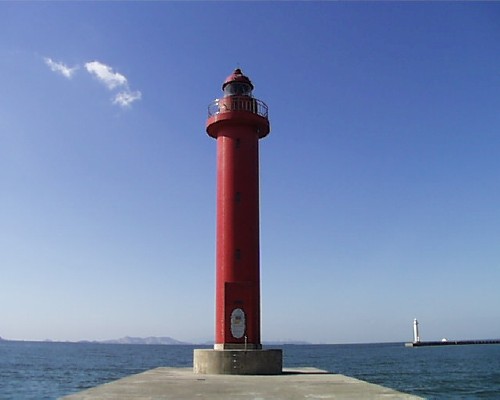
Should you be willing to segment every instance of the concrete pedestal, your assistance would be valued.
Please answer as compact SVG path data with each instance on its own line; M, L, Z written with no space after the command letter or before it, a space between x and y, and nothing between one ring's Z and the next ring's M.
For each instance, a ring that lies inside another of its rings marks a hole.
M231 349L222 350L202 349L195 349L194 354L193 369L195 374L215 374L238 375L278 375L282 373L282 349L249 350Z

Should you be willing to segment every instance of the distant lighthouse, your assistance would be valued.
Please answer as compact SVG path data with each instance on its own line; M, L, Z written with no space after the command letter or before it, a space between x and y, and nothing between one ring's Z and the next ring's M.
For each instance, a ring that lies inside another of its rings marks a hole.
M419 324L417 319L415 317L413 324L413 342L415 343L419 343L420 341L419 330L418 326Z
M254 86L238 67L222 84L223 97L209 104L206 128L208 135L217 140L217 202L216 235L216 310L214 350L194 350L194 369L196 373L223 374L280 374L282 370L282 350L262 350L260 331L260 266L259 233L259 139L264 138L270 131L267 105L253 96Z

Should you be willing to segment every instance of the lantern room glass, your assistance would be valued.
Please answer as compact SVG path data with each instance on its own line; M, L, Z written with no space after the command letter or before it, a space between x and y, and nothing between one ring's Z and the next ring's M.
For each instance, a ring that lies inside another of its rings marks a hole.
M251 96L252 94L252 89L251 85L248 84L243 82L232 82L224 86L224 95L225 97L229 96L233 96L237 95L242 96Z

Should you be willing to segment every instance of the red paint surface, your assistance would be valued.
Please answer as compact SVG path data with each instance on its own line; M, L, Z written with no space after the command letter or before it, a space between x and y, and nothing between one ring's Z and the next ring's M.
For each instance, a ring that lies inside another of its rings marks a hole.
M267 119L250 111L232 111L230 106L225 109L221 108L221 112L210 117L207 122L207 133L217 139L217 223L216 246L216 344L245 344L245 338L237 339L232 336L230 326L231 313L236 307L244 310L246 318L246 329L245 334L247 343L260 347L260 263L259 234L259 167L258 140L269 133L269 123ZM221 100L222 105L225 101L229 105L231 101L230 95Z

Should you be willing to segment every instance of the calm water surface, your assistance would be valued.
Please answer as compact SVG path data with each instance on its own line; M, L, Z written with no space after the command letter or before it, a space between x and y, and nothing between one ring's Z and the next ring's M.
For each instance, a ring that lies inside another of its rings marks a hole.
M500 345L483 345L407 348L401 343L388 344L320 345L298 345L276 346L284 349L284 367L309 366L347 375L431 399L488 399L500 399ZM0 342L0 399L54 399L132 374L161 366L192 367L192 350L203 346L164 346L87 344L79 343Z

